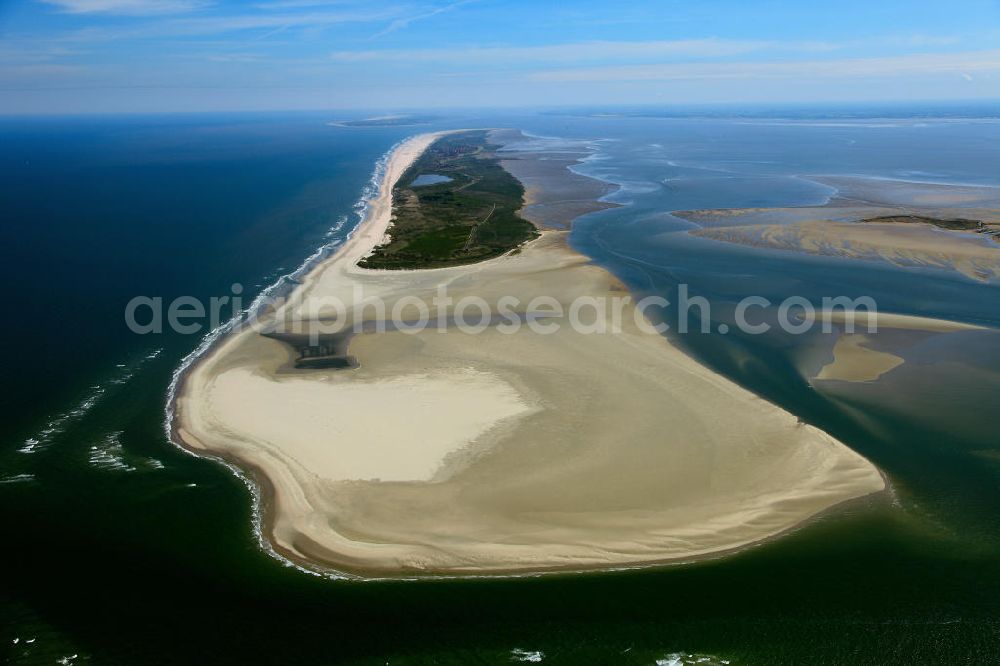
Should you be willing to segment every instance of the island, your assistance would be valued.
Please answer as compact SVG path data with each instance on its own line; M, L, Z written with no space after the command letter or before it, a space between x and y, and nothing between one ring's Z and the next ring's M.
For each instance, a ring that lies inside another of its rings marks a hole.
M359 263L364 268L430 268L471 263L501 255L537 236L534 225L517 215L523 203L524 189L519 181L501 166L496 150L499 146L488 141L487 131L450 133L436 141L409 167L393 190L392 235Z
M327 124L333 126L362 128L399 127L425 125L438 119L438 116L413 114L386 114L388 115L375 116L359 119L348 119L333 121Z
M732 552L783 534L831 508L884 490L886 483L876 466L838 440L700 364L651 327L621 281L569 247L565 211L578 209L584 193L607 188L564 168L532 168L530 151L517 151L517 133L466 131L422 134L403 142L387 158L379 190L349 241L302 276L281 305L218 341L179 378L171 424L174 441L193 453L222 461L245 474L260 495L258 529L271 552L307 569L365 578L532 574L657 565ZM392 311L408 322L445 287L452 301L433 326L379 326ZM457 330L457 303L472 299L495 312L513 298L507 319L484 317L474 332ZM511 326L527 320L540 325L582 303L589 305L588 328ZM617 326L603 328L599 302L619 302ZM533 176L530 202L510 172L519 170ZM303 350L317 347L319 356L343 362L302 364ZM531 225L520 216L534 202L545 201L531 210ZM334 313L326 307L334 300L348 306Z

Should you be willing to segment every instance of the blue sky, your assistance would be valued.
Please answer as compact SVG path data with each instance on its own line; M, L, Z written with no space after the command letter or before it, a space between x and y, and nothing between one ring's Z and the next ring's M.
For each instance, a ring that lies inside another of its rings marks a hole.
M355 108L388 111L404 108L525 106L823 102L1000 99L1000 0L798 2L715 0L556 3L489 0L382 0L376 3L353 0L0 0L0 113L61 113Z

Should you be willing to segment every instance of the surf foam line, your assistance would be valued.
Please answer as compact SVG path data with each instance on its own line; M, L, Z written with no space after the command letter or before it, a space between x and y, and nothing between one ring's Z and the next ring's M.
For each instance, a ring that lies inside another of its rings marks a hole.
M324 243L310 255L293 271L283 274L260 292L248 306L228 320L206 334L195 349L185 356L173 373L168 388L165 410L164 430L173 442L171 429L174 415L174 406L177 388L186 372L219 341L263 307L267 301L290 291L297 285L300 279L311 271L316 265L330 256L352 237L367 215L370 200L377 195L390 157L402 142L395 144L378 159L369 182L365 185L359 198L353 206L357 221L355 225L345 237ZM342 217L327 231L326 238L334 235L345 226L348 218Z
M229 462L218 457L194 453L175 441L173 428L177 391L184 377L197 362L253 314L258 312L269 300L285 295L297 286L301 278L343 246L356 232L368 215L371 200L378 196L390 158L406 139L391 146L377 161L369 181L363 188L360 197L352 207L357 220L353 228L342 238L326 242L309 255L298 268L281 276L266 288L242 311L204 336L196 348L184 357L172 374L166 395L163 428L169 442L186 455L202 459L210 459L224 466L240 480L251 494L253 532L261 550L285 566L313 576L334 580L347 580L355 577L324 569L313 569L295 562L277 552L265 536L263 530L263 506L262 497L257 485L247 473ZM343 215L325 236L329 238L343 229L349 218Z

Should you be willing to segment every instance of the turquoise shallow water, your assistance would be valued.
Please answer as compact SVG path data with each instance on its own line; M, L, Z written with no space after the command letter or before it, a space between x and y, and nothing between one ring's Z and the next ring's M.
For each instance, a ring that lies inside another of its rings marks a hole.
M306 663L505 663L541 652L544 663L651 663L689 656L736 663L887 663L989 661L998 651L1000 460L990 404L997 394L1000 346L988 333L914 352L912 367L871 387L834 393L811 390L798 369L806 342L781 335L687 334L677 340L699 359L846 442L887 471L895 493L824 517L783 538L731 557L655 570L525 579L360 584L322 580L286 567L259 551L252 533L249 493L225 468L185 455L165 441L162 419L166 387L180 359L198 344L199 335L133 335L125 329L121 311L131 296L229 295L238 281L247 301L325 242L336 242L356 220L355 206L378 158L397 140L428 127L330 128L321 114L76 119L4 121L0 165L5 282L15 286L6 326L0 514L7 536L0 593L0 646L15 663L46 663L76 654L71 663L301 662ZM513 126L541 136L587 141L597 152L578 170L622 186L610 199L626 205L577 220L572 243L641 292L669 294L682 281L724 312L743 295L874 295L883 309L1000 325L998 287L947 273L737 248L672 233L688 226L665 212L677 209L821 204L832 191L802 176L832 173L1000 186L1000 125L982 120L870 120L622 118L513 114L501 117L454 117L439 126Z

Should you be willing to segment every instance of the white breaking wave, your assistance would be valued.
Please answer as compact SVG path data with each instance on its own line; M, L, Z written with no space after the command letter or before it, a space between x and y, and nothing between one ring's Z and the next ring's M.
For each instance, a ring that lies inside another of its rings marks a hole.
M377 195L390 157L401 142L394 145L385 153L377 161L371 177L353 207L357 220L355 227L343 238L335 239L320 246L293 271L283 275L259 293L257 297L245 308L228 321L220 325L206 334L195 349L183 358L173 373L168 387L165 411L164 429L168 437L172 441L171 425L173 420L173 405L177 387L180 379L188 368L211 348L221 338L243 322L252 314L257 312L272 296L278 290L290 282L296 281L311 270L318 261L328 256L350 238L357 226L364 220L368 210L370 200ZM349 218L343 215L330 231L334 234L343 228Z
M47 447L57 436L61 434L74 422L78 420L88 413L106 392L106 388L100 385L95 385L90 388L90 391L77 406L52 418L45 427L33 436L26 439L22 447L17 450L20 454L32 454Z
M732 661L725 659L721 659L711 655L682 653L681 652L668 654L661 658L655 660L656 666L680 666L701 665L708 666L729 665Z
M25 440L18 452L24 454L31 454L44 449L68 428L89 413L107 392L110 386L124 385L134 377L146 363L158 357L163 352L162 347L148 353L131 365L125 364L116 364L117 374L103 384L92 385L88 392L76 406L50 419L44 428Z
M4 485L8 484L12 484L30 482L35 480L34 475L26 473L18 474L5 477L0 477L0 484Z
M327 232L325 236L327 238L335 238L343 229L349 220L350 219L348 215L341 215L338 220Z
M540 651L531 651L518 648L511 649L511 660L516 661L523 662L538 663L543 661L544 657L544 653Z
M165 465L162 461L152 458L130 456L125 450L121 440L122 431L108 433L101 442L89 447L88 461L93 466L101 470L124 472L136 472L142 469L153 470L164 469Z
M126 461L126 455L120 440L122 432L110 432L100 444L92 445L89 449L88 459L91 465L102 469L120 471L136 471L136 468Z
M391 146L377 161L371 177L353 207L357 222L348 234L321 246L300 265L296 270L282 276L259 294L250 305L227 322L210 331L193 351L183 358L173 373L168 387L164 409L164 429L169 441L187 455L196 456L173 440L172 428L176 391L185 372L219 340L261 307L272 294L290 281L295 281L310 270L320 260L326 257L350 239L367 214L370 200L377 195L391 156L402 142ZM248 488L252 498L252 516L253 530L260 548L285 566L313 576L335 580L351 579L348 575L308 568L295 563L275 551L263 534L261 498L258 488L241 469L224 460L216 458L217 462L227 467ZM345 215L331 229L341 230L349 219Z

